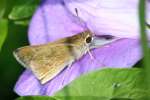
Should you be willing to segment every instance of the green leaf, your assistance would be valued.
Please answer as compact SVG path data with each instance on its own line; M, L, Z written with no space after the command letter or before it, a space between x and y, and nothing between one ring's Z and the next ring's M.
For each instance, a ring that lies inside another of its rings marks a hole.
M136 99L144 97L149 95L148 91L145 87L144 85L143 78L144 76L140 73L142 73L141 69L136 68L130 69L114 69L108 68L110 69L105 69L87 74L88 75L84 75L79 78L71 83L71 84L67 86L62 90L57 93L56 93L55 97L60 98L58 97L67 96L89 96L102 97L106 97L110 99L115 98L134 99ZM75 100L72 98L70 98L70 100ZM64 98L63 100L65 100Z
M19 21L18 20L14 21L14 24L19 25L21 25L25 26L29 25L30 20L23 20Z
M4 19L0 19L0 52L2 47L2 46L6 38L8 29L8 20Z
M25 97L21 97L15 100L57 100L55 98L47 96L23 96Z
M140 31L141 35L140 33L141 37L141 41L143 53L144 58L143 59L143 63L144 67L143 65L144 70L143 74L145 74L145 78L144 76L146 82L147 88L150 89L150 72L149 74L150 70L150 66L149 68L150 62L149 63L150 55L149 49L149 45L148 41L149 43L147 36L148 38L146 28L146 24L144 23L148 23L146 21L146 2L147 4L146 0L140 0L139 3L139 17Z
M56 98L48 96L23 96L25 97L21 97L15 100L69 100L71 99L69 98L74 98L70 100L110 100L110 99L104 97L100 97L88 96L76 96L70 97L68 96ZM127 100L125 99L119 99L122 100ZM117 100L116 98L115 100Z
M71 97L68 96L56 98L52 97L44 96L23 96L25 97L21 97L15 100L148 100L146 99L148 98L144 99L146 98L134 99L120 98L116 98L112 99L104 97L100 97L88 96L69 96ZM148 99L149 100L149 97Z
M14 24L14 22L9 20L8 27L8 29L7 38L6 38L0 53L0 99L3 100L14 100L15 97L17 97L13 90L15 84L18 78L18 77L23 71L24 70L22 66L18 63L14 57L12 52L16 49L23 46L28 45L27 38L27 26L18 25Z
M56 99L61 100L111 100L107 97L103 97L91 96L58 96L60 97L55 97ZM122 100L121 98L120 100Z
M6 5L6 0L0 0L0 18L2 18L4 14Z
M18 20L31 17L33 14L35 10L39 4L40 0L17 0L15 1L16 3L13 8L9 15L9 18L13 20Z

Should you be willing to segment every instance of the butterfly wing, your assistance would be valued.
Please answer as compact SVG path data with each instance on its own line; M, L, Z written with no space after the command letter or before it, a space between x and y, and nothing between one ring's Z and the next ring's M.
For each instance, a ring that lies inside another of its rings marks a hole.
M17 49L14 53L15 56L18 61L25 67L31 70L35 75L41 82L43 84L55 77L58 73L59 73L68 65L72 63L75 59L76 58L72 55L71 50L72 47L71 46L67 46L64 44L58 45L58 46L54 44L45 44L47 45L37 46L27 46Z

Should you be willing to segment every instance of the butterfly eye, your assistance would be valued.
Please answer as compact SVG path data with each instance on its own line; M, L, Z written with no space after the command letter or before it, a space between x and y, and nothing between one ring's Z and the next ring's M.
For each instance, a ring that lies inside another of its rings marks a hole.
M92 37L90 36L86 38L86 43L91 43L92 39Z

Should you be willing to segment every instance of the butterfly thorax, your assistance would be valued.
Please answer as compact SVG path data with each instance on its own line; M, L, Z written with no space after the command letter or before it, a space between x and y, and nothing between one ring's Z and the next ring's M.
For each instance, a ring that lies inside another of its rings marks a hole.
M76 59L78 59L82 57L86 52L87 54L87 52L89 48L88 46L90 46L86 43L86 39L88 36L92 36L92 33L88 30L86 31L81 33L73 36L71 37L66 38L59 40L53 43L59 44L63 43L61 44L66 44L66 48L68 48L68 53L69 51L71 55Z

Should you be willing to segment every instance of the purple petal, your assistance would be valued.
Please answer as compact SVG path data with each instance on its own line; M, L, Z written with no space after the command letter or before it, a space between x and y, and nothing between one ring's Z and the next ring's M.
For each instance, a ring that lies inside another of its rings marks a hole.
M80 0L82 1L76 0L65 0L65 3L68 9L74 14L75 14L74 8L77 8L79 13L79 15L86 23L87 21L87 26L94 32L97 34L104 34L122 37L132 38L137 39L135 38L139 38L140 34L139 27L138 6L139 0ZM147 23L150 19L150 11L148 8L147 11ZM147 3L149 9L150 4L149 6L150 3ZM150 39L150 34L148 34L149 36ZM150 33L149 30L148 33Z
M30 24L29 31L29 40L31 44L40 44L47 43L49 41L53 41L57 39L65 37L74 35L75 34L84 30L84 29L79 21L79 19L67 11L63 3L62 4L63 0L47 0L43 2L37 10L32 19Z
M20 95L22 96L27 95L37 95L41 93L41 88L42 86L35 77L32 73L32 72L28 70L27 69L19 79L16 84L15 88L15 92Z

